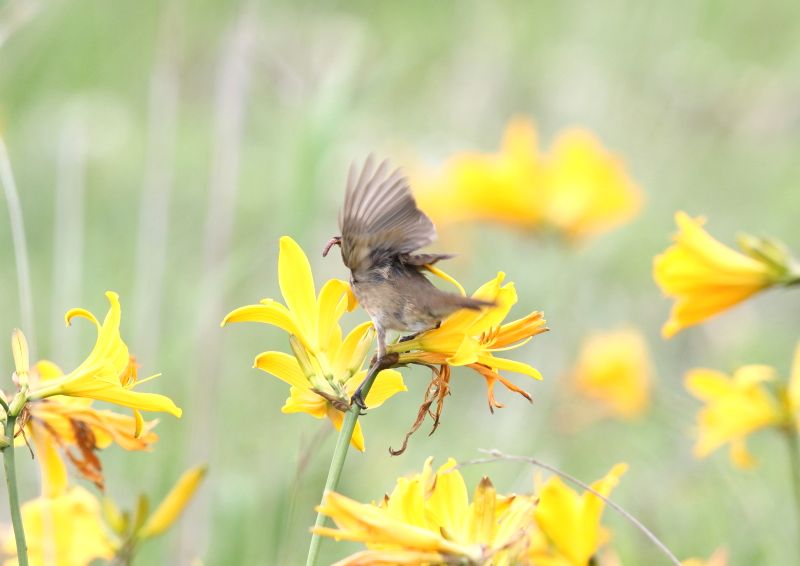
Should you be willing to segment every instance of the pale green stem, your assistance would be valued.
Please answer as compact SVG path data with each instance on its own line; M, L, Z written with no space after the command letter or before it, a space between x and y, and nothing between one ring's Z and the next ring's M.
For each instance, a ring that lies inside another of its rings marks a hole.
M5 434L11 444L3 449L3 457L8 490L9 506L15 538L19 566L28 566L27 548L20 508L16 477L14 439L14 432L17 416L8 414L5 429Z
M361 408L353 402L345 414L343 423L337 439L320 505L324 504L326 494L337 489L353 433L360 414ZM306 566L316 566L321 542L321 536L313 532L307 558ZM371 367L363 388L363 397L366 398L378 373L386 368L375 362ZM323 513L318 512L314 528L323 527L327 517Z
M792 478L793 487L797 512L798 527L800 530L800 444L798 444L798 432L792 427L786 431L786 436L788 444L788 449L790 464L790 471Z
M0 136L0 184L3 188L8 206L8 210L17 271L19 300L21 309L22 327L28 339L31 355L34 359L35 337L31 278L23 218L19 195L5 144Z

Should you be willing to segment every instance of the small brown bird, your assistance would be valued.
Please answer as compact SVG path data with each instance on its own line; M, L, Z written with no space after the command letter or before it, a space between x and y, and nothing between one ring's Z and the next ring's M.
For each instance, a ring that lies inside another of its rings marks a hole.
M413 333L407 339L439 325L443 318L460 309L477 310L492 304L487 302L439 290L422 274L427 266L454 256L447 254L418 254L412 253L436 240L435 227L429 218L418 208L409 188L408 180L399 169L389 174L388 162L384 161L375 169L373 157L369 155L359 175L355 165L351 165L348 177L344 205L339 217L341 235L330 239L323 252L324 257L333 245L340 244L343 261L351 272L350 283L355 296L371 318L378 336L378 363L386 356L386 331L391 330ZM364 409L361 383L352 400Z

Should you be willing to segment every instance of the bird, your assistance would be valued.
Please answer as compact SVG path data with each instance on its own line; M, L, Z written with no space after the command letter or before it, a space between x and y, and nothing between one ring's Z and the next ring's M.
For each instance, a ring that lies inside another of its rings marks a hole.
M322 252L325 257L333 245L340 245L343 263L350 271L350 285L355 296L370 318L376 331L378 347L376 363L380 365L387 357L386 341L387 331L411 332L403 340L411 339L421 333L438 327L443 319L454 312L463 309L481 310L495 303L443 291L434 286L424 274L434 263L455 257L451 254L415 252L437 240L434 223L418 207L411 191L408 179L399 168L391 171L387 159L376 166L374 157L369 155L360 171L355 163L350 164L343 207L339 215L340 235L330 239ZM362 390L370 375L352 396L351 401L366 409Z

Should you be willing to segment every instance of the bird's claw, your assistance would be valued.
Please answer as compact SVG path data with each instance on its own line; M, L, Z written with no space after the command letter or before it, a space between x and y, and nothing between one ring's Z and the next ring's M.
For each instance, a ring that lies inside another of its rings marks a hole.
M335 244L341 246L342 240L341 236L335 236L328 241L323 249L322 256L326 257L330 250Z
M351 398L351 403L356 405L362 410L360 411L365 411L367 408L366 404L364 400L362 392L359 389ZM366 413L361 412L361 416Z

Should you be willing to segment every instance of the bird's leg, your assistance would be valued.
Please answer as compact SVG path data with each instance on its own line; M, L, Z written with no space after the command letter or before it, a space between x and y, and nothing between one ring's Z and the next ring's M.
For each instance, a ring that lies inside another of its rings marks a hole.
M373 321L376 331L378 346L378 351L376 359L370 364L370 368L365 378L356 390L351 399L351 403L354 403L362 409L366 409L363 392L369 383L370 387L379 372L390 367L396 363L398 356L397 354L387 354L386 347L386 332L384 328Z
M380 325L373 322L373 326L375 327L376 331L378 347L378 360L382 359L386 354L386 330Z
M420 335L430 330L437 329L441 326L441 321L437 321L433 327L402 337L398 341L400 343L415 339Z

